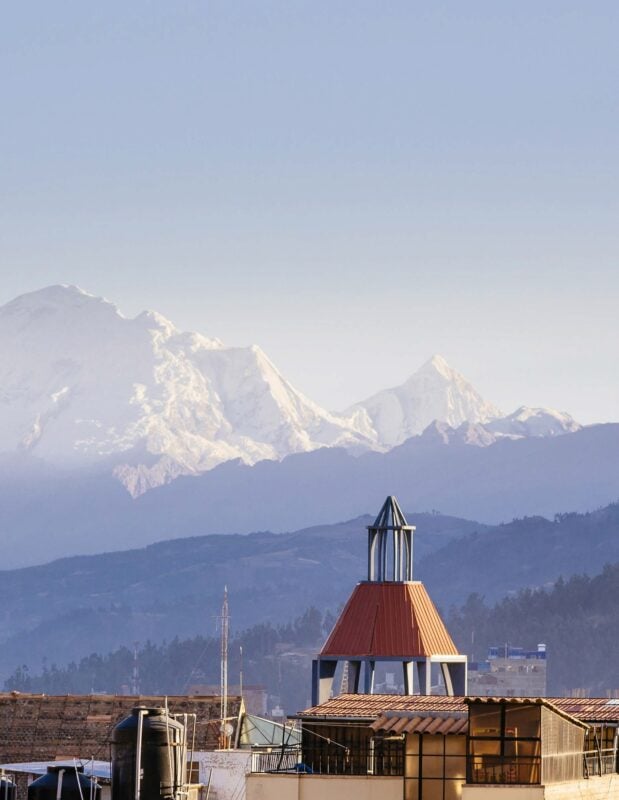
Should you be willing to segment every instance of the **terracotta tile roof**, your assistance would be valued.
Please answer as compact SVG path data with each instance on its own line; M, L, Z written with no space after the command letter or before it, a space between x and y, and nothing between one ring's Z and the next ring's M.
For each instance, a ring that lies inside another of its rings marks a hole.
M619 700L604 698L554 698L450 697L442 695L415 695L409 696L403 695L381 694L368 695L360 694L344 694L331 699L320 705L299 712L297 716L304 719L335 718L365 719L374 721L383 716L404 716L414 715L420 717L468 714L467 701L521 703L542 703L561 714L586 723L604 722L619 724Z
M548 698L552 703L566 713L577 718L590 722L610 722L619 723L619 699L599 698Z
M390 712L381 716L369 726L372 730L386 732L393 734L412 733L463 735L467 733L468 723L468 714L461 712L422 715L412 712L406 713Z
M298 716L303 718L320 717L332 718L345 717L359 718L374 720L388 711L418 712L425 715L433 713L448 712L454 712L467 713L467 708L462 697L452 697L436 695L423 696L419 695L403 695L381 694L368 695L352 694L343 694L318 706L299 712Z
M437 610L421 582L363 582L356 586L321 652L320 656L349 657L424 657L432 655L458 655L457 650Z

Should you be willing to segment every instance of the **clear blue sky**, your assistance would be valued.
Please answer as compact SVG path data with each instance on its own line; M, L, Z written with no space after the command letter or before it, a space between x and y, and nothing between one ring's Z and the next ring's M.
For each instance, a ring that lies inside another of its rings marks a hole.
M287 1L33 2L5 4L0 31L0 71L2 86L0 229L1 301L53 282L70 282L114 300L127 315L154 307L180 325L236 344L259 343L295 385L326 407L338 408L401 380L437 351L474 382L484 395L508 411L521 404L558 406L585 422L619 419L619 47L619 5L614 2L469 1L441 2Z

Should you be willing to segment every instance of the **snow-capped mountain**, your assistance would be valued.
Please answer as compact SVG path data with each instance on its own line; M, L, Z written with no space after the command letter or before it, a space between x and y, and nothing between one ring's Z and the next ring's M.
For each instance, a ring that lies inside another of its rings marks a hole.
M482 447L488 446L501 439L512 439L552 437L575 432L583 428L569 414L551 409L523 407L506 416L495 418L484 424L480 423L465 422L454 428L447 423L435 420L420 434L425 440L445 444L458 444Z
M555 436L578 431L583 427L567 413L547 408L532 408L523 405L510 415L495 419L484 425L487 430L498 435L503 435L515 437L524 437Z
M369 449L386 451L434 425L434 436L445 442L485 446L502 437L553 436L580 428L569 415L551 410L522 408L505 417L439 356L434 356L401 386L381 392L339 414L326 411L294 389L259 347L226 347L217 339L179 331L170 321L150 310L132 319L123 316L113 304L73 286L58 285L26 294L0 307L0 454L30 453L42 461L71 468L98 465L111 469L134 496L183 474L198 474L234 458L250 465L264 459L278 460L290 454L337 446L357 452Z
M484 423L503 415L497 408L483 399L470 383L439 355L435 355L400 386L382 391L365 400L350 407L345 413L354 418L357 427L383 446L392 447L401 443L407 438L421 434L435 419L446 423L452 428L456 428L464 422Z
M27 451L46 461L72 466L106 459L115 465L116 474L134 495L183 474L205 471L225 461L239 458L250 464L262 459L273 459L323 446L368 447L364 437L350 423L325 411L292 388L258 347L225 348L220 341L192 333L180 333L171 322L155 312L145 312L133 319L124 318L113 304L72 286L54 286L19 297L0 308L0 452Z

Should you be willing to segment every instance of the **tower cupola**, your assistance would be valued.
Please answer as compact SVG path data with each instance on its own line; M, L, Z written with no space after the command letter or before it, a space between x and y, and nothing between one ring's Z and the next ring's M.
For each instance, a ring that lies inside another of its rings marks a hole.
M400 582L413 580L413 534L416 528L408 524L394 496L388 496L372 526L368 526L368 581L395 581Z

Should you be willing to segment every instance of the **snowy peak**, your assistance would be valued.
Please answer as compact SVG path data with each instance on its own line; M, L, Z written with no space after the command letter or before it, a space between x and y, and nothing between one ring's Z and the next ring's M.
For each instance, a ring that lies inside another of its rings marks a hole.
M22 452L60 466L106 465L135 496L180 475L204 472L228 460L239 459L248 464L325 447L344 447L357 453L368 449L385 450L421 433L439 443L485 446L502 437L553 436L580 429L567 413L524 407L505 417L439 355L433 356L401 385L380 392L340 414L328 412L296 390L259 347L226 347L217 339L178 330L173 323L155 311L145 311L134 318L125 317L114 304L74 286L56 285L23 295L0 307L0 454Z
M387 447L396 446L409 437L419 435L436 419L455 429L464 422L476 423L485 422L500 415L500 411L485 400L462 375L452 368L442 356L434 355L402 385L381 392L351 407L346 413L357 417L361 425L374 436L378 444Z
M547 408L531 408L523 405L510 415L492 421L485 426L489 431L501 435L523 437L555 436L578 431L583 427L570 415L566 413Z
M227 460L240 459L249 464L326 446L341 445L366 448L371 444L346 421L328 413L296 391L258 347L226 348L218 340L179 331L169 320L153 311L143 312L134 319L124 317L112 303L71 286L54 286L20 297L0 308L0 452L26 451L53 463L73 465L112 462L116 474L134 495L177 476L205 471Z
M455 428L444 422L435 420L423 431L421 438L426 441L448 445L468 445L480 447L486 447L501 439L518 439L536 437L552 437L575 432L583 428L568 413L542 408L533 408L522 406L511 414L494 419L484 424L465 422Z
M0 315L5 316L19 315L25 318L29 316L34 320L45 314L78 314L86 309L93 313L97 313L97 309L114 316L122 317L116 306L106 299L89 293L74 285L64 284L57 284L21 295L0 307Z

